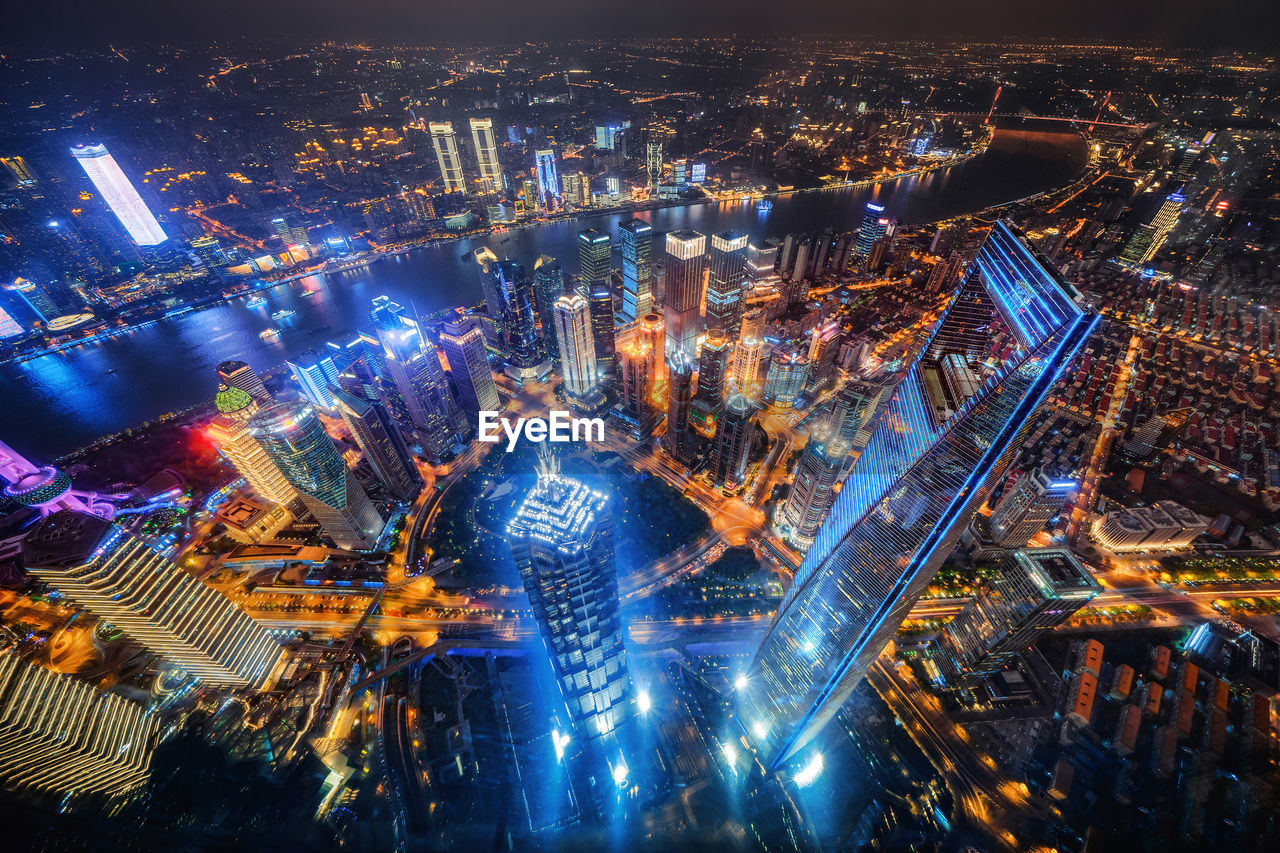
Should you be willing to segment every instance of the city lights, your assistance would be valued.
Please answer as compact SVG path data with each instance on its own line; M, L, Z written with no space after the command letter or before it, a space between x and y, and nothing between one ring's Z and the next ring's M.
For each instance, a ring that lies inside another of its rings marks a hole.
M107 26L53 4L26 4L6 16L0 196L0 807L12 849L443 850L883 850L1280 849L1269 793L1280 789L1280 315L1275 258L1280 257L1280 18L1211 2L1080 9L1000 0L945 9L734 3L728 14L650 4L462 4L442 15L411 5L310 4L304 25L274 5L227 0L213 14L112 5Z

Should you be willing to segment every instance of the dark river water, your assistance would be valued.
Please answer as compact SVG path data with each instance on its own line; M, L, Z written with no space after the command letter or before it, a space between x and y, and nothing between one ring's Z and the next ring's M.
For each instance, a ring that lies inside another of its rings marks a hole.
M366 326L369 301L382 293L425 314L447 306L473 304L482 298L474 265L461 259L463 251L485 244L530 266L541 253L560 258L567 272L577 271L575 234L588 226L613 234L630 213L594 215L510 232L490 239L470 239L420 249L341 274L303 279L263 291L268 304L252 310L241 299L154 323L129 334L0 368L0 439L38 460L54 458L97 439L211 397L216 389L215 365L227 359L240 359L265 372L310 347L319 347L345 330ZM795 231L856 228L866 202L876 200L906 225L951 218L1068 183L1087 165L1086 143L1076 134L1000 132L984 154L951 168L874 187L799 193L776 198L771 212L759 213L751 203L706 204L642 212L658 234L686 227L708 234L731 228L749 233L754 241ZM258 334L269 325L282 329L276 342L263 341ZM270 313L287 308L297 312L292 318L273 322ZM306 287L319 289L314 297L299 296Z

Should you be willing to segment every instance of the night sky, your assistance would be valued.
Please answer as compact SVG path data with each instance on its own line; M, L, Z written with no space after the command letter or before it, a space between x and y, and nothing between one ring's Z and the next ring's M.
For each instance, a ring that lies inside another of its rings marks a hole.
M2 44L86 45L158 40L206 43L214 39L263 36L409 42L562 40L583 37L660 36L738 34L754 36L827 34L895 38L1007 38L1016 37L1136 41L1153 40L1180 46L1238 46L1273 50L1280 46L1280 2L1276 0L963 0L617 0L241 0L21 0L7 7L0 32Z

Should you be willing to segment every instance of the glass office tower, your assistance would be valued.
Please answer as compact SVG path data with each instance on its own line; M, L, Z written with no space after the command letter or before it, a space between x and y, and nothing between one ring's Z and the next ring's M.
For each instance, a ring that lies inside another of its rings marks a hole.
M539 479L520 505L508 529L512 552L564 699L579 735L594 743L611 738L630 715L631 687L627 669L614 554L612 519L607 496L561 473L555 456L546 454L540 461Z
M911 363L784 597L739 694L738 718L766 768L776 769L797 755L835 714L901 624L1016 451L1037 408L1093 330L1097 317L1078 304L1079 295L1016 231L1000 221L988 235L964 284L920 357ZM939 361L950 353L961 353L979 380L974 394L953 408L935 397Z
M652 285L652 227L642 219L632 219L619 226L619 239L621 246L623 285L621 313L625 322L635 321L649 313L653 306Z
M374 547L383 526L383 520L347 466L313 408L308 404L280 403L263 409L249 422L248 429L293 487L324 533L342 549L369 550Z
M726 231L711 236L710 245L709 277L706 294L705 326L707 330L719 330L728 335L738 331L742 317L746 283L745 275L748 241L747 235L737 231Z

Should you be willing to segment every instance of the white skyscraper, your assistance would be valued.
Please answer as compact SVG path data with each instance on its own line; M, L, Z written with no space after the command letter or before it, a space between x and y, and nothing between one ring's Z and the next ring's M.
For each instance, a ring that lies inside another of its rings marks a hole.
M70 153L80 164L98 191L134 241L141 246L153 246L164 242L167 238L163 230L134 187L103 144L71 147Z
M456 134L451 122L430 122L429 129L441 172L445 192L466 192Z
M488 181L487 192L500 192L503 184L492 119L470 118L470 125L475 152L478 164L479 177L482 183Z
M555 303L556 336L559 342L566 394L575 400L584 401L595 397L599 394L596 358L592 330L589 303L579 293L573 292L560 296Z
M264 628L221 593L195 579L144 540L103 518L65 509L40 520L23 542L23 562L28 571L95 615L117 627L143 646L207 683L250 688L262 682L281 655L280 645Z

